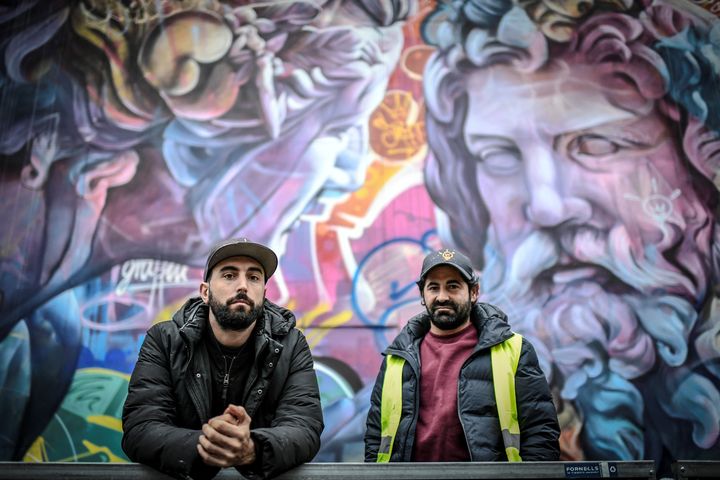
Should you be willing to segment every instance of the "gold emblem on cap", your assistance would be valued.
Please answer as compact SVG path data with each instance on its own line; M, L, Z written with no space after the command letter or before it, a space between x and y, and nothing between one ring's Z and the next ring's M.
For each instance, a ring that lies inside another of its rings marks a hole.
M455 253L455 252L448 249L446 249L444 250L439 252L439 253L443 258L444 260L448 261L452 259L454 257Z

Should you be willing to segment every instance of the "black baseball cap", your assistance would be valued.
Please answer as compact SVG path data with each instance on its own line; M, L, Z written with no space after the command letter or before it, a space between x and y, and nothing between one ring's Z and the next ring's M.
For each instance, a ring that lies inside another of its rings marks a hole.
M208 256L203 278L205 282L207 282L211 271L218 263L228 258L238 256L245 256L255 259L263 268L266 282L272 276L276 269L278 264L278 259L275 253L269 248L261 244L253 242L246 238L238 238L223 241L215 245Z
M461 253L455 250L445 248L428 254L423 261L422 268L419 279L417 283L420 287L424 281L425 277L430 270L438 266L443 265L451 266L457 269L465 280L470 283L476 283L478 279L474 272L472 265L468 257Z

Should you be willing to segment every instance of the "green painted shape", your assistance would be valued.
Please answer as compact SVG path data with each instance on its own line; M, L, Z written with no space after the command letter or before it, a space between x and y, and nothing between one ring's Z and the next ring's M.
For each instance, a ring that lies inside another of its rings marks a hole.
M34 461L72 461L95 462L130 461L121 449L122 432L88 420L95 416L107 417L120 421L122 413L122 408L127 394L128 378L124 373L103 369L81 369L76 372L69 390L59 409L46 429L41 436L44 446L43 458L35 458Z

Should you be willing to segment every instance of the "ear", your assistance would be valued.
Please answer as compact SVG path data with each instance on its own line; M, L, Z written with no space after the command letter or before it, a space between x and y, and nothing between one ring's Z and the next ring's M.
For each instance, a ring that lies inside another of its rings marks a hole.
M203 302L207 304L208 302L209 294L208 296L209 288L209 283L205 282L201 282L200 286L199 287L199 292Z
M421 297L421 302L420 300L421 305L425 306L426 304L426 303L423 297Z
M479 285L477 282L475 285L471 287L470 292L470 299L473 304L478 301L479 295Z

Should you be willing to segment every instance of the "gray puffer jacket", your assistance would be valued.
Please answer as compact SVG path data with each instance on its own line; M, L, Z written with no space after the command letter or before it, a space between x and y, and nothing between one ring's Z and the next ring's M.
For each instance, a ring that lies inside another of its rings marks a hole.
M158 323L149 330L140 351L138 360L130 380L128 396L123 411L123 449L131 460L146 464L179 478L210 478L220 470L204 464L196 449L203 424L210 419L212 384L209 356L203 342L204 329L208 327L208 308L199 297L190 300L176 313L171 321ZM255 360L248 377L241 404L251 417L251 434L259 453L256 464L237 468L245 477L260 478L274 476L299 464L310 461L318 451L323 423L317 380L309 347L302 333L295 328L295 317L291 312L266 300L264 304L264 316L255 336Z
M477 345L470 357L463 365L458 382L458 411L472 461L507 461L499 423L493 387L490 348L506 340L513 335L504 312L489 304L478 303L472 309L471 320L479 333ZM515 379L517 404L521 437L520 456L524 461L555 461L559 459L559 428L556 411L546 379L539 365L535 350L529 341L523 338L521 354ZM383 355L398 355L406 360L403 370L402 412L391 455L390 462L411 461L419 406L420 364L420 343L430 328L430 318L426 312L412 318ZM365 435L365 462L376 462L380 441L380 404L386 364L386 357L383 362L372 393Z

